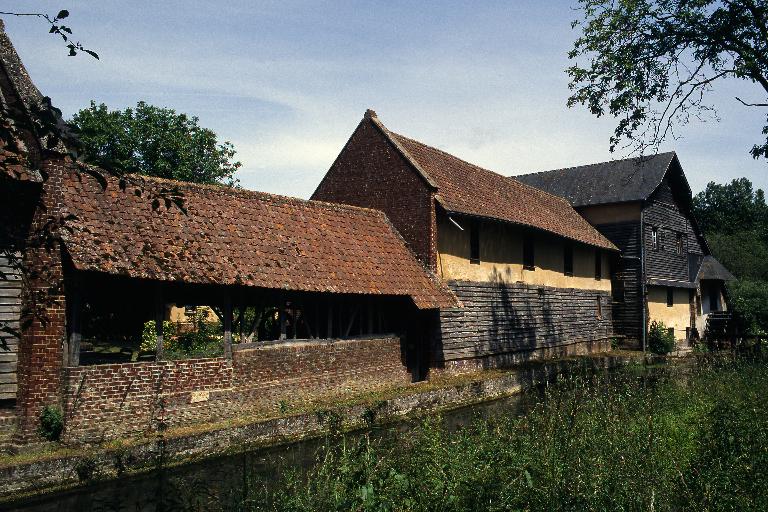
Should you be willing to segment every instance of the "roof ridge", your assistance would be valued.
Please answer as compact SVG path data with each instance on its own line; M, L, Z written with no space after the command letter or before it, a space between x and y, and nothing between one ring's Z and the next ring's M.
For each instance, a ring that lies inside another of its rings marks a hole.
M525 183L519 180L517 180L515 176L508 176L492 170L480 166L440 149L404 135L390 131L390 133L396 136L420 145L426 148L437 152L451 158L455 159L480 171L486 172L505 179L506 180L512 179L515 182L521 186L541 195L548 196L564 203L571 207L570 203L564 198L532 186Z
M607 164L637 160L644 158L652 159L666 155L676 155L676 151L672 150L670 151L662 152L651 155L643 155L635 157L631 157L609 160L604 161L552 169L508 176L510 178L514 178L524 176L529 176L545 174L554 172L563 171Z
M230 187L223 184L202 183L190 182L154 176L144 175L136 173L125 174L128 177L151 183L173 185L202 192L211 192L225 195L238 196L249 198L267 200L274 202L282 201L297 204L305 204L332 210L345 210L356 211L373 215L385 215L380 210L352 205L307 199L255 190ZM100 167L82 162L77 164L98 171L109 173ZM111 175L115 178L119 176Z

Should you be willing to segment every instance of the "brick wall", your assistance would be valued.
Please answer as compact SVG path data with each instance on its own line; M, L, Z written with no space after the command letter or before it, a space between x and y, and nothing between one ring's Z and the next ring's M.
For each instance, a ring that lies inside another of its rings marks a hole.
M464 304L464 308L440 310L440 331L432 351L433 367L498 367L519 363L529 355L535 357L553 357L581 352L576 347L564 348L576 344L583 344L596 350L602 350L610 346L609 340L613 333L610 293L601 291L557 288L521 284L507 284L461 281L452 281L447 284Z
M39 203L35 210L27 239L23 262L24 269L22 282L21 341L19 345L17 410L19 415L18 439L22 441L36 437L39 412L46 405L56 405L60 404L61 371L63 366L66 340L66 320L62 265L62 250L56 234L61 218L60 189L62 185L62 174L67 171L68 163L62 158L46 161L42 167L48 178L43 185Z
M420 260L434 270L436 266L436 231L435 202L431 188L398 151L384 136L371 120L366 118L362 120L314 193L312 199L378 209L384 212Z
M303 343L287 343L258 348L235 350L232 360L222 358L118 364L71 368L65 369L65 441L93 443L121 436L159 431L164 428L239 417L250 412L275 412L283 400L286 404L340 392L410 382L410 376L402 362L400 338L383 338L336 341L315 341Z

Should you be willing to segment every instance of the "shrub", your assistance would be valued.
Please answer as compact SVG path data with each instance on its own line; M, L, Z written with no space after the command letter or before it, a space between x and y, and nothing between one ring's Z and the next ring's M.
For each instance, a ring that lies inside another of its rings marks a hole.
M674 334L669 332L665 324L660 321L652 321L650 327L647 340L648 349L653 353L663 355L673 351L675 348L675 341Z
M43 408L40 417L40 425L39 432L42 437L50 441L59 441L64 426L63 421L63 414L59 406L48 405Z

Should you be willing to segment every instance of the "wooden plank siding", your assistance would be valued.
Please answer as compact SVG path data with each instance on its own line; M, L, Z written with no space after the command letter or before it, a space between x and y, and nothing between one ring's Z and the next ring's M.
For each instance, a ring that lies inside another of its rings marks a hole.
M20 258L19 254L10 252L8 240L0 241L0 324L7 329L0 330L0 399L15 399L17 390L17 367L19 338L14 334L20 332L21 290L21 272L11 264L11 259Z
M604 291L576 289L564 289L529 285L521 283L509 284L463 281L449 281L448 285L464 304L464 308L442 309L440 313L440 334L437 346L433 347L432 356L434 361L445 361L492 356L558 346L584 341L605 340L614 334L611 317L610 294Z
M622 281L624 288L624 295L623 300L612 300L612 310L615 329L617 334L625 336L629 339L637 341L642 338L642 311L643 305L641 287L641 248L640 221L625 222L595 225L597 229L620 249L622 257L614 265L615 270L612 277L613 281Z

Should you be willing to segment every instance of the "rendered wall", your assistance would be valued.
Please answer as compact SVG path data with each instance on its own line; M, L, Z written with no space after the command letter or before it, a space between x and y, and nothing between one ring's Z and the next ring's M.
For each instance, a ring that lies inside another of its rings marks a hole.
M259 348L235 350L232 360L220 358L116 364L65 368L65 442L94 443L119 437L157 432L169 427L188 426L203 422L241 418L251 413L275 413L283 406L336 393L374 389L384 385L407 384L412 378L403 363L400 338L387 338L283 343Z
M487 221L480 223L480 264L470 263L470 241L469 220L456 219L465 230L458 229L444 214L438 217L438 273L445 280L484 282L521 283L559 288L574 288L610 292L610 254L600 250L602 261L602 280L595 279L595 248L573 242L574 258L573 276L565 276L564 271L564 248L565 240L542 233L534 233L534 254L535 270L525 270L522 264L524 231L520 228L499 222Z
M554 288L522 284L509 284L482 282L452 281L449 286L464 304L464 308L440 310L439 334L432 351L433 366L499 367L518 362L528 354L561 355L569 352L564 348L576 344L590 345L597 349L605 349L614 333L609 293L604 291Z
M651 321L663 321L667 328L674 328L676 340L681 341L686 340L686 330L691 324L690 291L684 288L673 288L673 306L667 306L667 288L658 286L647 286L649 326Z

